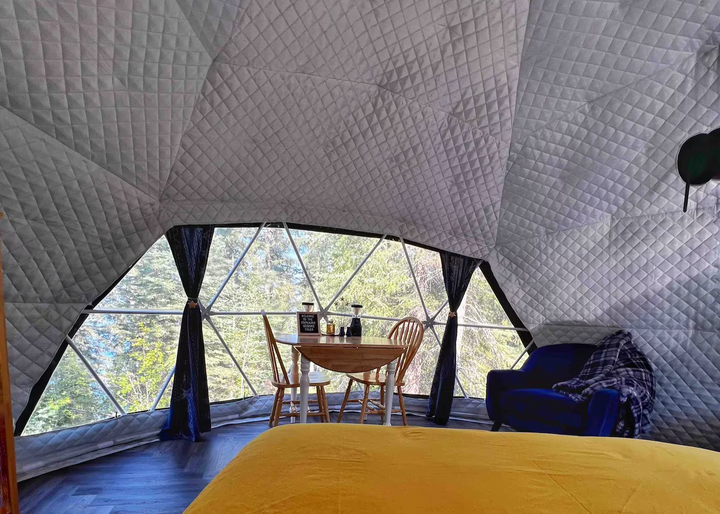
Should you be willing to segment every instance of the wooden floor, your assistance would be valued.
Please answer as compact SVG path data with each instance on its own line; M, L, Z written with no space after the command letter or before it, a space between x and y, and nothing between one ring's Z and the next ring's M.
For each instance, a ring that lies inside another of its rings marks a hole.
M180 441L152 443L34 478L20 483L21 514L118 514L122 513L165 514L180 514L199 493L247 443L269 428L266 421L220 427L206 435L206 441L195 443ZM487 425L451 420L446 427L453 428L490 429ZM422 417L408 416L408 423L414 426L438 427ZM358 422L359 414L346 413L342 422ZM372 416L370 423L379 423L379 417ZM393 417L393 424L401 424L401 419ZM336 420L336 414L332 414L332 421Z

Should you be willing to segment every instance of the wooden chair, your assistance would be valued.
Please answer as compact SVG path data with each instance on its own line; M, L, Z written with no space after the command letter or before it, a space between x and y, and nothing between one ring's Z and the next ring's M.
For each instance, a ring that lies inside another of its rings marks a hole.
M385 415L384 398L386 375L378 369L369 372L348 374L349 381L337 421L341 422L344 410L348 402L362 403L360 423L363 424L367 414L376 414ZM424 326L418 318L408 317L401 320L392 328L388 337L407 344L407 349L400 357L396 368L395 383L400 409L394 409L393 413L401 412L403 421L403 425L407 427L407 420L402 389L404 385L404 377L422 342L424 334ZM352 387L355 382L364 386L363 400L349 400ZM369 398L369 393L372 386L380 387L380 397L379 402Z
M280 417L299 417L299 412L295 407L300 403L299 399L284 401L285 390L289 388L299 388L299 375L297 383L292 381L285 367L267 316L263 313L263 319L273 375L271 382L276 389L272 411L269 422L270 427L277 427ZM310 377L310 387L315 387L317 399L308 403L318 403L318 411L308 411L308 416L321 416L321 422L330 422L325 390L325 386L330 385L330 379L321 372L311 372ZM282 414L282 406L290 404L290 411Z

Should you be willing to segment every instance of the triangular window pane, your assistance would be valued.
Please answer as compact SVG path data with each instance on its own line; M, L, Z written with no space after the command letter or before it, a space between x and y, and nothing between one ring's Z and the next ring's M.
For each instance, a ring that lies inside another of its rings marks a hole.
M210 403L245 397L253 394L244 382L241 374L211 327L206 323L203 331L204 335L206 362L206 366Z
M374 316L397 318L402 318L408 316L415 316L422 320L425 316L418 293L413 281L407 260L404 254L401 243L387 240L381 244L364 265L331 309L333 312L350 313L349 304L356 303L363 304L363 313Z
M186 298L168 242L164 235L148 250L127 274L117 285L98 305L97 309L145 309L182 310L186 302Z
M127 412L136 412L150 409L166 378L175 364L182 316L178 315L102 315L92 314L85 322L74 337L74 342L101 378L116 399Z
M449 305L445 305L437 314L435 318L435 322L441 324L443 323L442 328L444 332L444 324L448 322L447 321L449 312L450 312ZM431 316L435 314L436 313L431 313ZM466 322L464 321L460 321L464 323Z
M503 308L481 271L478 269L473 275L462 304L458 312L462 323L473 324L486 324L513 327Z
M257 228L216 228L214 234L200 295L200 298L204 305L208 305L211 300L215 295L235 263L245 250L256 232Z
M457 358L458 376L469 397L484 398L486 393L486 384L488 371L495 369L509 369L523 350L524 347L516 331L458 327Z
M166 389L156 407L156 410L161 409L165 409L170 407L171 399L172 395L173 381L174 375L170 380Z
M440 255L438 252L425 249L406 244L406 246L421 293L431 316L440 308L447 299L447 295L445 291Z
M373 238L310 231L292 230L291 234L324 308L352 274L363 259L379 240Z
M425 333L423 341L405 376L405 387L402 392L413 394L420 394L429 395L434 375L440 348L434 335L429 328ZM435 327L441 330L445 327ZM442 338L442 333L437 334Z
M284 228L264 228L221 294L212 310L228 312L258 312L262 310L279 312L300 311L303 301L314 301L314 297ZM217 243L233 245L233 241L220 239Z
M274 394L276 389L271 385L272 374L268 351L261 316L215 316L211 319L228 345L231 351L243 369L259 395ZM296 332L294 316L268 316L275 334ZM291 364L290 353L290 348L284 345L280 345L284 363L288 370ZM253 394L244 382L241 390L240 398ZM207 324L204 333L209 333Z
M117 415L115 407L103 391L97 382L72 348L68 346L40 399L24 430L22 435L30 435L97 422Z

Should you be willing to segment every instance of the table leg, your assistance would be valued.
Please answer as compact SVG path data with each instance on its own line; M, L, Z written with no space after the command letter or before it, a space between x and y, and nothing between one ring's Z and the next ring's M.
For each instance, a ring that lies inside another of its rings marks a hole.
M307 423L309 387L310 383L309 376L310 361L305 356L301 356L301 365L300 388L300 423Z
M393 406L393 398L395 386L395 376L397 361L397 359L387 364L387 370L385 390L385 426L391 426L391 418Z
M290 371L290 379L292 383L298 383L299 377L299 352L295 348L291 348L291 352L292 360ZM297 388L292 388L290 389L292 403L291 404L290 412L295 412L297 408L295 403L294 403L297 399ZM290 420L291 423L295 423L295 417L291 417Z

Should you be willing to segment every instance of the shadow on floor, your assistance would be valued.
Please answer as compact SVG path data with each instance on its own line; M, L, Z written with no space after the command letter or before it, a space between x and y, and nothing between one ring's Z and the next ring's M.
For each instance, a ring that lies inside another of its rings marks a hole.
M200 492L249 442L269 428L266 421L222 426L207 434L204 441L196 443L185 441L156 442L59 470L20 483L21 510L22 514L181 514ZM451 419L446 428L489 429L489 425ZM421 416L408 416L408 423L413 426L438 427ZM359 413L345 412L343 423L358 423ZM367 424L380 424L379 416L370 416ZM393 424L401 425L402 421L399 415L393 415ZM331 413L331 421L336 422L337 414ZM280 424L288 424L290 420L284 419Z

